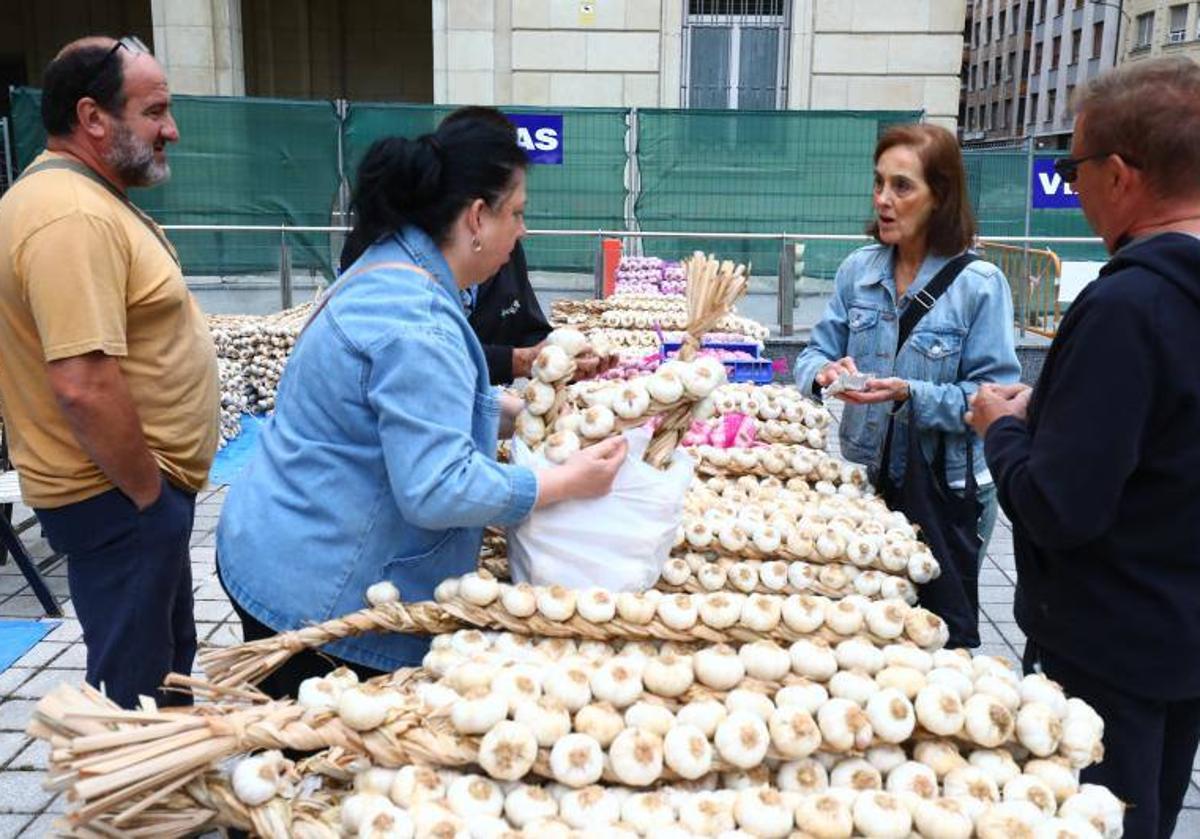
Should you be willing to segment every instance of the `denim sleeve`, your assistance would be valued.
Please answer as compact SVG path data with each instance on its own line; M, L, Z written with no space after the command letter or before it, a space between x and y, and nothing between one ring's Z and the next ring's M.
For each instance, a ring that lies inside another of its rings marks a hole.
M479 411L499 409L491 390L477 398L472 373L475 368L466 352L448 334L435 330L412 330L401 333L372 348L365 383L366 397L377 414L380 438L392 492L403 518L427 530L516 524L527 516L535 504L538 488L535 473L524 467L497 463L492 453L478 450L470 434Z
M844 296L846 287L853 282L852 256L844 261L839 267L834 284L834 293L826 305L822 318L812 329L809 342L797 357L794 373L796 384L802 394L813 396L813 379L826 364L844 357L848 346L848 312Z
M922 380L909 380L912 419L918 427L960 433L969 431L963 419L968 399L982 383L1014 383L1020 380L1020 366L1015 352L1013 332L1013 314L1010 291L1003 273L993 267L985 276L981 276L976 306L964 339L959 369L961 380L950 383L938 383Z

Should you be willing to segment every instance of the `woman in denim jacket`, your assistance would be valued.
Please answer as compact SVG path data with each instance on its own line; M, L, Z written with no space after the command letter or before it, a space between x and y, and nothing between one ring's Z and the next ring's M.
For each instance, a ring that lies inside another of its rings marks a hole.
M494 460L500 428L508 434L520 402L491 388L484 353L467 320L460 292L492 275L507 259L524 230L526 159L512 132L485 121L457 121L417 140L390 138L374 144L361 163L355 195L356 238L365 248L324 299L297 342L279 386L276 411L264 429L259 448L226 499L217 533L218 572L241 618L247 641L362 609L367 586L384 579L395 583L405 601L429 600L439 581L474 569L485 525L516 525L537 506L607 493L625 452L618 439L585 450L562 465L538 472ZM418 664L427 648L425 638L376 633L331 644L325 650L364 674ZM272 695L292 694L301 679L331 669L329 661L311 653L299 656L262 686Z
M867 231L879 242L852 253L837 271L834 294L796 364L796 382L803 392L817 394L842 372L868 374L865 390L837 394L845 403L840 429L842 455L866 466L877 479L889 416L896 418L887 470L893 484L900 486L906 466L908 434L915 429L926 459L932 459L937 438L944 433L949 486L961 490L966 484L967 447L971 445L982 510L978 527L985 551L995 522L997 507L995 488L986 468L982 445L963 421L968 399L983 382L1015 383L1021 373L1013 345L1013 315L1009 286L998 267L978 260L968 264L920 321L897 354L899 317L947 262L967 250L975 235L975 222L968 203L962 159L954 136L931 124L893 127L880 138L875 151L874 219Z

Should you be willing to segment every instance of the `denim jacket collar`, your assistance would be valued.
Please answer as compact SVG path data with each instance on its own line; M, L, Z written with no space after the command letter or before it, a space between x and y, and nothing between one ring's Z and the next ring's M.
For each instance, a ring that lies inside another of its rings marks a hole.
M881 260L878 273L874 278L868 280L865 285L881 284L890 292L897 307L909 300L929 282L953 256L943 256L931 253L927 253L913 282L903 296L898 299L894 274L894 264L897 254L895 246L889 246L884 259Z
M414 225L406 225L394 234L394 238L412 258L414 264L430 273L456 302L460 300L460 289L447 262L438 247L426 233Z

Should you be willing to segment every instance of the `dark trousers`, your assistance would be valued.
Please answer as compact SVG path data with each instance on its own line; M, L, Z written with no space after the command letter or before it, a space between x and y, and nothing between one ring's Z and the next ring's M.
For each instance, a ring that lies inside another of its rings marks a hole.
M1104 760L1081 772L1081 782L1103 785L1129 805L1124 822L1125 836L1135 839L1170 839L1190 781L1193 763L1200 740L1200 698L1174 701L1153 700L1128 694L1084 672L1068 661L1031 644L1026 651L1026 671L1035 662L1040 663L1044 674L1061 684L1069 696L1076 696L1087 702L1104 720Z
M136 707L139 695L151 696L162 705L187 705L193 700L188 695L158 690L169 672L190 674L197 643L194 621L189 543L194 517L195 495L164 481L159 500L140 513L126 495L115 489L65 507L34 510L53 550L67 555L68 588L82 628L87 652L86 680L124 708Z
M313 650L303 650L292 656L285 664L258 683L257 687L273 699L296 698L300 683L309 677L322 676L339 667L347 667L355 671L362 681L382 674L382 671L351 662ZM277 631L262 623L243 608L229 592L220 576L218 559L218 576L242 624L244 641L249 642L278 635Z

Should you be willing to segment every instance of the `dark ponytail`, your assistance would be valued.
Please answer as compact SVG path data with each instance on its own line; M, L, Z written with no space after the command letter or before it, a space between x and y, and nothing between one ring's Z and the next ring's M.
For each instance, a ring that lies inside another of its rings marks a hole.
M495 208L512 187L514 173L527 167L525 152L517 145L514 132L491 120L462 120L446 120L434 133L412 140L401 137L388 137L371 144L359 167L351 205L356 220L342 251L340 267L343 271L377 240L409 223L421 229L438 245L443 244L461 211L479 198Z

